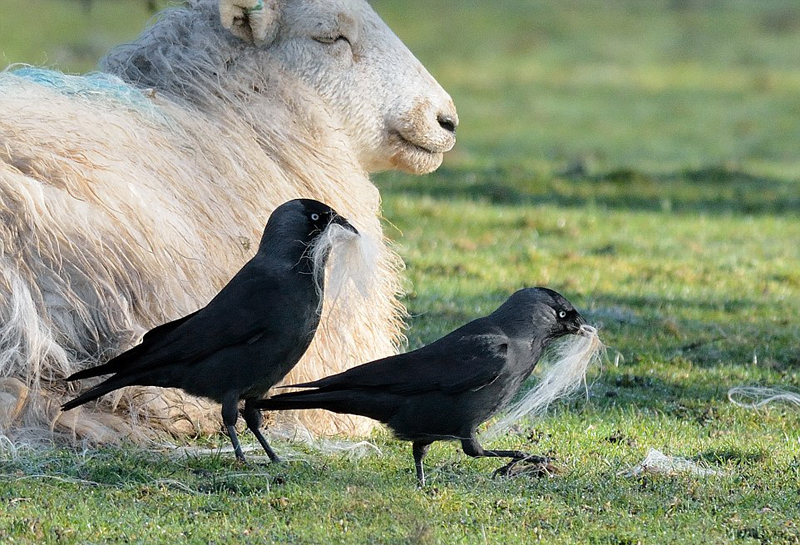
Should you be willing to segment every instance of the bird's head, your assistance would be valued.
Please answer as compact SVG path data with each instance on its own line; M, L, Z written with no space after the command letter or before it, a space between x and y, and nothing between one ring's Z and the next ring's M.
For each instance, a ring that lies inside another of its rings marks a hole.
M307 221L308 235L312 240L320 235L333 225L341 226L344 230L349 231L357 235L359 234L358 230L345 218L339 214L331 207L318 201L310 199L298 199L303 208L304 215Z
M540 337L544 343L569 334L582 335L588 335L589 330L593 330L568 300L560 294L547 288L537 287L522 289L513 294L496 312L505 317L504 321L513 323L521 333Z
M271 215L268 221L261 240L259 251L265 251L273 255L277 253L283 248L292 248L301 252L314 244L316 240L333 226L337 226L350 233L358 235L358 230L331 207L321 202L310 199L295 199L278 206Z

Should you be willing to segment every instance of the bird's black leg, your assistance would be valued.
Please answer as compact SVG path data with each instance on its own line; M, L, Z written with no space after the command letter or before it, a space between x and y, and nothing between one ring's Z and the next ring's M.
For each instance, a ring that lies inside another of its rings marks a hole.
M242 414L247 424L248 428L255 436L273 463L277 463L281 461L280 459L272 449L263 435L260 430L263 419L261 411L252 406L253 400L247 398Z
M503 457L512 458L513 461L519 461L524 460L536 463L544 463L549 462L548 458L529 454L521 451L511 450L487 450L482 447L474 436L462 440L462 447L466 455L473 457Z
M519 451L497 450L484 450L483 456L490 457L505 457L512 458L513 461L526 461L534 463L547 463L551 460L546 457L531 454Z
M237 460L241 462L246 462L245 458L236 434L235 427L238 417L238 398L234 396L225 399L222 403L222 419L231 440Z
M551 463L550 458L529 454L524 452L512 450L485 450L473 435L468 439L462 439L462 447L466 455L473 457L505 457L513 459L509 463L495 471L492 475L507 475L516 464L523 461L544 466Z
M425 487L425 477L422 462L429 449L431 442L419 441L413 441L413 453L415 464L417 478L419 487Z

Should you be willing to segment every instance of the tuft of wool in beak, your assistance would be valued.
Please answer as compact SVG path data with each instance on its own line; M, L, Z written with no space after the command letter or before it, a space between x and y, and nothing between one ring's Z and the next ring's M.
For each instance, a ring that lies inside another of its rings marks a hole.
M591 364L600 360L605 347L600 339L596 328L583 323L576 334L565 336L555 342L541 360L542 373L541 378L535 386L526 392L520 400L512 405L482 436L486 439L491 439L501 434L526 415L541 416L546 412L551 403L559 399L567 397L576 392L581 385L586 385L586 371Z
M310 254L318 293L322 294L321 305L327 306L330 311L335 307L344 312L356 312L355 305L363 306L363 302L370 297L374 289L375 273L380 250L379 242L369 235L361 234L341 224L331 223L316 239L310 249Z

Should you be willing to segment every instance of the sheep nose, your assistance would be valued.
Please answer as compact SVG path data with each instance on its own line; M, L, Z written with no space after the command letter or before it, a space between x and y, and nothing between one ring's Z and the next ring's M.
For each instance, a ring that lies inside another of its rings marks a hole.
M458 126L458 122L457 118L452 115L448 114L440 114L437 116L437 120L441 128L453 134L457 133L456 132L456 127Z

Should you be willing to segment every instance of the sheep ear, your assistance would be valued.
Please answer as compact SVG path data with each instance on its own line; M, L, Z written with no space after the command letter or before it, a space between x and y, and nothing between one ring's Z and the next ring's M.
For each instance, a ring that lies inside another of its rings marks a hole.
M271 43L275 37L278 28L279 10L278 0L219 0L219 8L222 25L237 37L247 42L262 45Z

